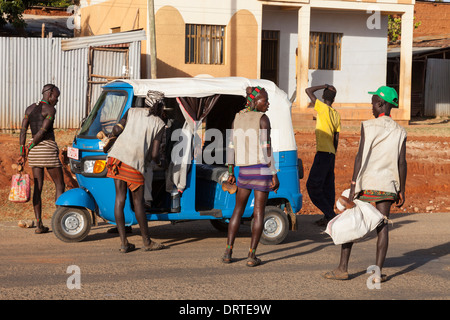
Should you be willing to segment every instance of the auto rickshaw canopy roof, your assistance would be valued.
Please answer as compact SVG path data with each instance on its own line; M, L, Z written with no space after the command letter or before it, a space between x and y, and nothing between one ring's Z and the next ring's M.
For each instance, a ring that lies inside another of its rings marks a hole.
M225 77L221 78L203 77L196 77L194 78L170 78L154 79L126 80L122 79L109 82L117 85L121 82L126 83L132 86L135 96L146 96L148 90L156 90L164 93L167 98L188 97L196 97L198 98L210 96L217 94L236 95L246 97L246 88L250 86L259 86L265 89L268 94L270 106L266 114L270 119L272 131L271 133L273 150L275 152L297 150L293 129L291 114L291 104L286 93L275 85L272 81L261 79L249 79L241 77Z

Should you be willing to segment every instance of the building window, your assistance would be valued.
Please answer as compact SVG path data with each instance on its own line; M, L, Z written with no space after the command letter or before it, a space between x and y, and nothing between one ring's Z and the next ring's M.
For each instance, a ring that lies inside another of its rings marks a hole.
M309 69L334 70L341 70L341 55L342 33L313 32L311 32L310 37L309 65Z
M185 62L191 64L224 64L224 54L225 32L225 26L209 25L204 25L186 24L185 53Z

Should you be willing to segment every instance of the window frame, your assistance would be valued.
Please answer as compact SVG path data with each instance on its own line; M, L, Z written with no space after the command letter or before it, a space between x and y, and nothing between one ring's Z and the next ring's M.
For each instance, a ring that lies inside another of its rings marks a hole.
M191 24L185 24L185 63L188 64L225 65L225 51L226 29L225 25L192 24Z
M310 32L309 65L309 69L314 70L335 70L333 71L341 70L342 50L342 43L343 33L329 32L319 32L314 31Z

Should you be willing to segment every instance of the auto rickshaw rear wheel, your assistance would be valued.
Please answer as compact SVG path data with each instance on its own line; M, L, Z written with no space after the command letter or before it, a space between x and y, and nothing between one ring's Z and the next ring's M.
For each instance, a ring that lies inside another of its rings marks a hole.
M52 230L56 237L62 241L67 242L78 242L83 240L89 234L91 227L91 216L87 209L76 207L59 207L53 215L52 220Z
M289 220L285 212L281 208L274 206L267 206L265 210L264 223L264 228L260 239L260 243L267 245L273 245L281 243L285 239L288 234L289 228ZM251 225L253 229L253 218Z

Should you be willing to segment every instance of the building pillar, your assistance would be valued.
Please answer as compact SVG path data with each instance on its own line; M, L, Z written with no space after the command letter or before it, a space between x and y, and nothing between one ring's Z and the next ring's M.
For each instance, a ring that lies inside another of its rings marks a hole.
M298 42L297 73L297 105L300 110L305 110L308 106L308 98L304 90L308 87L309 56L310 26L310 18L311 10L310 5L303 5L298 11Z
M411 114L411 88L412 66L412 53L413 41L414 19L414 9L412 5L407 11L402 14L401 35L400 67L399 92L399 117L403 120L410 120Z

